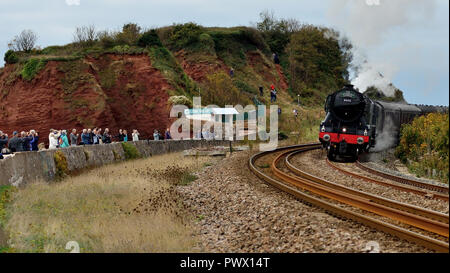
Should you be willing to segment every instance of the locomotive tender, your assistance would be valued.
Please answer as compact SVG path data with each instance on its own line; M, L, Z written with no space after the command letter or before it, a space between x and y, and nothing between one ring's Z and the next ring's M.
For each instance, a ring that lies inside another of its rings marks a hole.
M363 94L354 89L353 85L346 85L344 88L328 96L325 105L326 116L320 127L319 139L323 146L327 151L328 158L333 161L337 156L344 157L349 157L356 160L359 154L367 152L376 145L378 137L383 134L387 134L394 138L398 139L400 128L402 124L411 122L415 117L433 112L448 112L448 107L417 105L385 102L372 100Z

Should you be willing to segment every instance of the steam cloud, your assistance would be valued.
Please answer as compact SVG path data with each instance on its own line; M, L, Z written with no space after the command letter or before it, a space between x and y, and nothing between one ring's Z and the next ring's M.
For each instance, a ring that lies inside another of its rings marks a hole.
M80 0L65 0L65 1L68 6L72 6L74 5L79 6L80 4Z
M386 48L385 37L395 30L401 30L406 32L417 25L421 25L433 18L436 7L436 0L425 1L421 0L333 0L328 12L328 16L334 26L347 35L354 45L354 55L353 66L356 68L354 78L352 82L361 92L365 91L368 87L373 85L383 92L387 96L393 96L395 91L393 87L389 85L396 74L401 68L402 62L402 58L398 58L398 54L405 54L405 50L414 45L409 44L405 42L397 41L396 48ZM383 59L366 56L365 52L369 52L374 49L383 46Z
M385 119L383 130L377 137L376 139L376 143L375 147L370 151L373 152L379 152L387 150L396 146L397 142L397 137L395 134L398 130L394 124L394 123L390 117L389 117Z

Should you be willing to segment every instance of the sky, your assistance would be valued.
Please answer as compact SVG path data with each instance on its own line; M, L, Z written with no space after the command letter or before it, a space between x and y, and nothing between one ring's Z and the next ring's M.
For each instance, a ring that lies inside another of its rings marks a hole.
M134 22L144 27L159 27L176 23L195 22L204 26L248 26L259 20L259 12L266 10L273 11L277 18L294 18L301 22L335 28L351 40L354 45L355 63L361 66L360 74L353 76L353 83L362 88L373 83L381 86L387 82L393 82L395 86L404 91L405 99L411 103L441 105L449 105L449 0L443 0L268 0L147 0L0 0L0 57L8 50L7 44L24 29L30 29L38 34L38 45L43 48L52 45L62 45L72 42L74 30L78 26L94 24L98 30L119 30L124 23ZM385 76L381 79L378 72ZM3 65L3 57L0 64Z

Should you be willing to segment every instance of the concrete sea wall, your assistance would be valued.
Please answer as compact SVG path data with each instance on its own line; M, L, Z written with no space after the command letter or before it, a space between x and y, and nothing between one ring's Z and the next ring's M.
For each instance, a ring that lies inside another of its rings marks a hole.
M87 168L91 168L125 160L125 153L121 143L111 143L113 144L82 146L71 147L55 150L46 150L35 152L29 152L17 153L0 161L0 185L7 185L22 186L37 180L52 181L56 178L57 169L55 159L55 153L60 150L67 160L67 171L80 171ZM128 142L136 147L142 157L150 157L150 156L182 151L187 149L203 147L226 146L230 145L228 141L182 140L178 141L172 140L166 141L148 141Z

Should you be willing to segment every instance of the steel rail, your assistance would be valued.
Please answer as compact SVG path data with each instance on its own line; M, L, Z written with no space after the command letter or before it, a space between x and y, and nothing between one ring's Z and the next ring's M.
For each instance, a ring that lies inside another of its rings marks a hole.
M404 211L396 209L373 202L371 199L354 194L354 190L331 182L326 181L317 177L310 175L298 170L302 177L291 175L279 169L277 165L283 157L285 157L291 153L290 151L279 154L272 163L271 168L272 172L279 178L293 185L324 197L338 201L342 203L398 221L431 232L447 237L449 236L449 225L444 223L430 219ZM303 177L308 175L308 180Z
M430 193L431 192L425 190L414 187L399 185L394 183L386 182L375 179L346 170L334 164L327 159L327 164L331 167L343 173L354 177L360 179L373 183L388 187L394 188L401 191L410 192L418 195L425 196L430 196L430 194L431 194L431 198L433 198L443 200L448 202L449 200L449 196L448 194L436 193Z
M405 203L399 202L397 201L361 191L351 188L335 183L325 180L305 172L299 169L293 165L290 161L292 157L301 152L302 151L297 151L290 154L286 157L285 163L288 169L295 174L299 176L320 184L358 196L379 204L401 210L411 213L415 215L419 215L431 219L433 219L446 224L448 230L449 219L449 215L444 213L434 211Z
M365 165L358 161L357 160L356 165L358 167L365 171L385 178L391 180L404 184L410 185L415 187L420 188L426 189L441 193L446 194L448 201L449 189L448 187L447 187L436 185L431 184L413 180L398 176L397 176L376 170Z
M381 231L418 244L433 250L440 252L449 252L449 247L448 243L432 238L423 235L373 218L368 216L345 209L305 193L300 190L296 187L274 179L260 171L255 165L256 160L269 154L295 148L311 148L316 149L320 147L320 145L314 144L308 144L306 145L301 145L285 147L280 148L274 151L267 151L256 154L251 157L248 162L250 170L257 176L264 181L279 189L292 195L298 199L321 208L330 213L348 219L358 222Z

